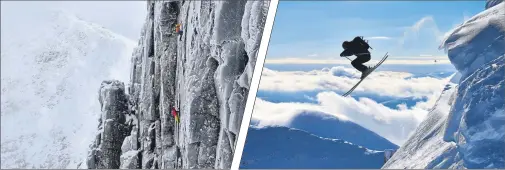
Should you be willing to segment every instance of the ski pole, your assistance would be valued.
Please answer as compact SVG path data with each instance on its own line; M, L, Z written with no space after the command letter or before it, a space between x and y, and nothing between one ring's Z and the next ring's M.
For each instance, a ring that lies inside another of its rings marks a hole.
M364 40L364 37L362 36L358 36L363 40ZM369 45L368 45L369 47L369 48L373 50L373 48ZM368 44L368 41L369 40L365 40L366 43Z
M353 61L347 57L344 58L346 58L350 61Z

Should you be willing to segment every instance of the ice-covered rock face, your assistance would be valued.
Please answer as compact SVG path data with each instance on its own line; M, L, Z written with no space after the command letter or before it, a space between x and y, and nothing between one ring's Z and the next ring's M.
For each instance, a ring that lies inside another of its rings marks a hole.
M457 84L457 89L449 96L443 94L428 117L410 138L386 164L382 168L407 168L411 169L438 168L468 168L472 169L491 168L505 169L505 47L505 20L502 20L505 16L505 3L500 3L480 13L452 31L445 40L443 46L448 52L449 58L458 70L458 77L450 81Z
M175 2L157 1L147 2L148 14L139 42L139 46L134 53L132 60L131 82L128 91L130 98L131 130L129 137L116 139L123 141L121 161L120 168L162 168L166 169L181 168L220 168L230 168L248 93L250 81L266 18L269 1L240 1L195 1ZM172 106L179 111L180 123L176 123L171 111ZM175 24L182 24L183 35L175 33Z
M99 93L99 99L102 113L99 122L99 133L97 133L95 142L91 146L92 149L88 157L90 157L86 163L87 168L94 169L116 169L120 168L120 162L124 162L120 157L123 146L122 147L123 142L115 139L123 139L128 136L130 131L128 123L126 120L126 115L128 112L128 101L127 96L125 93L125 87L123 83L119 81L104 81L101 85Z
M505 91L505 19L504 3L500 3L475 16L452 32L444 43L444 47L448 50L450 60L462 74L455 102L452 107L446 125L444 140L448 142L455 142L457 145L457 154L459 158L454 160L452 167L481 168L505 168L505 96L504 98Z
M450 34L444 44L448 50L451 61L463 75L459 84L458 93L454 104L451 109L447 123L444 138L445 141L457 143L458 149L458 153L463 158L456 164L469 168L505 168L505 96L505 47L505 20L502 19L505 17L505 4L501 3L475 16Z

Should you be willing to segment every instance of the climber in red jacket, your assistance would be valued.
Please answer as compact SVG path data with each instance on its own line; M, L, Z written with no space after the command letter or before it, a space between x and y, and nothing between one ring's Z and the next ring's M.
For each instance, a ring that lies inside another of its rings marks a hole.
M174 116L174 118L177 124L178 122L179 124L180 119L179 118L179 113L178 115L179 112L174 108L176 107L172 107L171 111L173 116Z

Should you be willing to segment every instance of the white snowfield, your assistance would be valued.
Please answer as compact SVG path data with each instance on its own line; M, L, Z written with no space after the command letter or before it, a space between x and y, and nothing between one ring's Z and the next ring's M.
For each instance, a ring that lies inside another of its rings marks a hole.
M34 22L32 31L24 33L21 37L11 36L5 40L2 36L1 66L1 168L63 168L72 167L86 156L89 144L94 137L95 129L100 108L98 97L98 90L103 80L113 78L125 81L129 80L128 74L131 54L135 46L135 42L101 27L61 12L41 12L32 20L23 20L23 22L30 23ZM12 34L9 30L1 34Z
M505 44L504 40L505 28L505 3L496 1L488 1L486 10L478 14L447 34L442 47L446 49L451 62L459 71L447 86L444 92L424 122L418 127L416 131L410 138L393 156L382 168L395 169L466 168L505 168L505 101L504 97L505 91Z

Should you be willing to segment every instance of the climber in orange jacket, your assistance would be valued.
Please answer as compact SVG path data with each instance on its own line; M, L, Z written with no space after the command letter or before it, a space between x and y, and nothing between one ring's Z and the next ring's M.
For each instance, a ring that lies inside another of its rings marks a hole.
M177 124L178 123L180 122L179 116L179 112L174 108L176 107L172 107L171 111L173 116L174 116L174 118Z
M179 39L180 41L182 38L182 36L183 32L181 28L183 26L180 24L176 24L175 29L175 33L176 33L180 36Z

